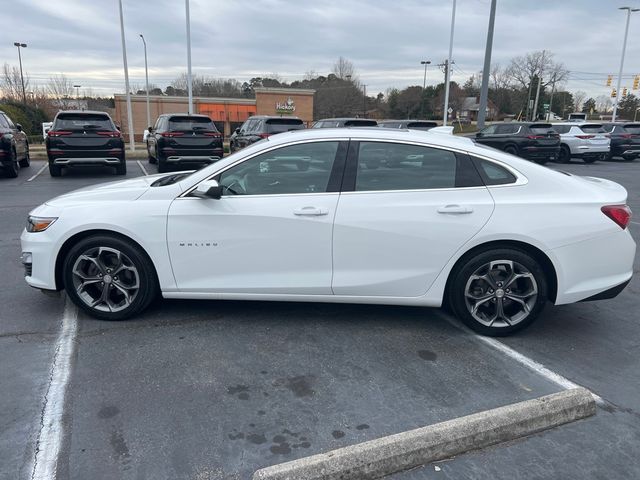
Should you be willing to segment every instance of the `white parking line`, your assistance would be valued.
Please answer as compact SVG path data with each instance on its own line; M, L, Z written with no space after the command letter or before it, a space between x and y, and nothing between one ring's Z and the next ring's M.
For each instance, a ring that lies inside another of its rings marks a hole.
M629 222L636 225L640 225L640 222L631 221Z
M46 162L33 176L26 180L27 182L31 182L32 181L40 175L48 166L48 165Z
M488 337L479 335L445 314L441 314L450 324L469 333L487 345L497 350L526 367L534 371L548 380L560 386L565 389L582 388L586 388L549 369L542 364L520 353L503 343L492 337ZM597 404L601 405L608 405L608 402L596 394L590 391L590 392Z
M137 162L137 163L145 176L147 176L149 175L147 171L143 165L138 159Z
M33 469L31 480L52 480L57 478L57 471L58 459L63 439L63 427L62 418L64 413L65 399L68 383L71 373L71 363L75 348L77 331L77 317L78 311L69 298L65 296L65 305L61 330L55 345L54 354L49 375L49 385L45 394L43 407L40 422L40 429L36 443Z

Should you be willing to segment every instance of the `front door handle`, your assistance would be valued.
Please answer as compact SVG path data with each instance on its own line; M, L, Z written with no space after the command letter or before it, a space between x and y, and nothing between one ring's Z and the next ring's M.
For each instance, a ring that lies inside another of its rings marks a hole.
M320 216L328 214L328 209L319 207L307 206L305 207L298 208L293 211L294 215L301 216Z
M461 205L453 204L452 205L448 205L440 207L437 210L438 213L445 214L469 214L473 212L473 207Z

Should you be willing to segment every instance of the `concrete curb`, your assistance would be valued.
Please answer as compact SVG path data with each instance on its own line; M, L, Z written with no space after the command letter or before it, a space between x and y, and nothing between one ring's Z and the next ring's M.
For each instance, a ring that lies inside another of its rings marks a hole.
M260 469L254 473L253 480L336 479L373 479L473 450L525 436L593 415L596 411L596 404L590 392L583 388L576 388L522 402L485 411L405 432L388 436L324 453Z

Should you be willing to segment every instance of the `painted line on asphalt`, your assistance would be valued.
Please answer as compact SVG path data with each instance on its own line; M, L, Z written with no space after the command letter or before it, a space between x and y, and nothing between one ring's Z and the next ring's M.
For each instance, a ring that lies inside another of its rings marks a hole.
M145 176L147 176L149 175L147 171L143 165L143 164L138 160L136 161L142 171Z
M465 331L470 334L487 345L495 349L524 366L534 371L548 380L566 389L586 388L553 371L542 364L524 355L492 337L488 337L477 334L467 327L445 314L440 314L445 320L457 328ZM590 392L597 404L601 406L610 404L608 402L596 394L590 391Z
M640 222L631 221L629 222L636 225L640 225Z
M57 467L64 435L63 422L63 417L68 383L71 376L72 360L75 349L78 324L77 320L78 312L77 308L66 295L61 330L55 345L54 354L49 375L49 384L44 399L40 423L40 430L36 441L34 462L31 480L52 480L57 478Z
M26 180L27 182L31 182L32 181L40 175L48 166L48 165L46 162L33 176Z

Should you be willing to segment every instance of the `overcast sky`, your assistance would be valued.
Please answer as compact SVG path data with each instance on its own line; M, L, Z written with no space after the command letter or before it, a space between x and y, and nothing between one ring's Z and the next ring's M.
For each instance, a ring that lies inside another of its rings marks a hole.
M426 75L428 84L441 83L443 75L436 66L447 57L452 0L313 0L191 0L192 61L194 73L245 81L252 77L275 73L289 81L300 79L309 71L327 75L338 57L343 56L352 61L362 82L368 85L368 93L384 92L388 88L422 84L421 59L433 61ZM65 73L71 81L102 95L124 92L124 82L117 0L22 0L4 5L0 52L2 61L17 65L16 40L29 45L23 52L24 69L30 74L32 84L45 84L52 74ZM594 97L611 92L604 84L607 74L618 73L626 14L616 8L627 5L640 8L640 0L498 0L492 63L508 64L510 58L530 51L547 49L572 72L566 87L569 91L584 90ZM144 62L142 42L138 35L143 32L148 44L150 82L164 88L178 73L186 71L185 10L182 0L123 0L129 69L132 85L144 87ZM453 53L455 64L453 79L461 82L482 68L487 29L490 0L458 0ZM624 73L629 77L640 72L640 15L632 15ZM631 80L623 78L623 85L631 86Z

